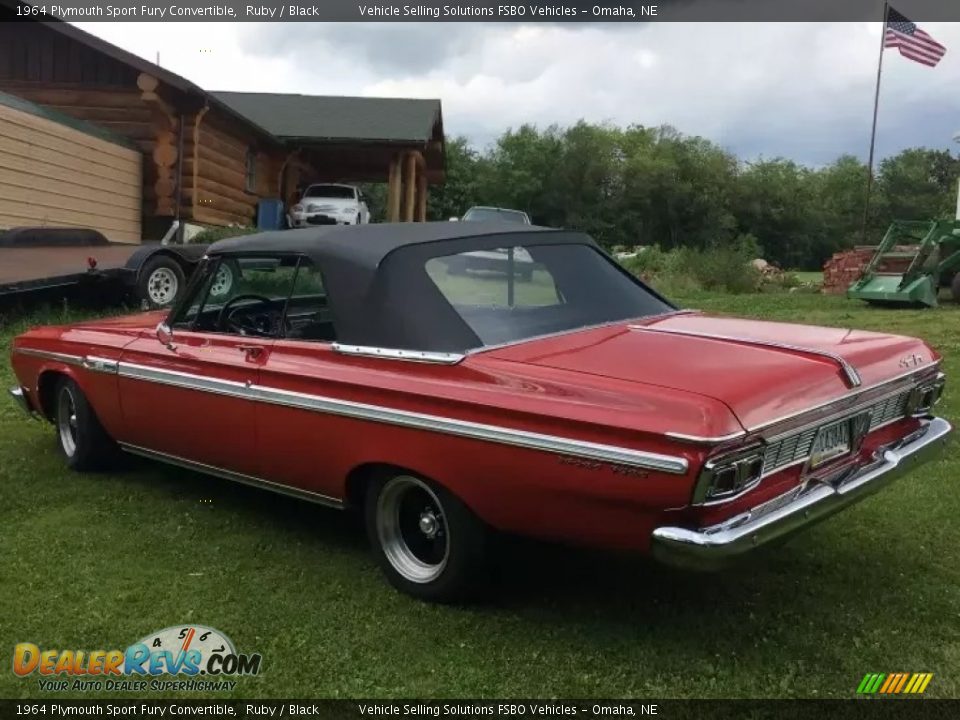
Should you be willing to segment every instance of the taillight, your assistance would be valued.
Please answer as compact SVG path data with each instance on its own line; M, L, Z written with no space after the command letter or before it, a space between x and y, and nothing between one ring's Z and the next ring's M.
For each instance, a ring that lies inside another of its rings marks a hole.
M945 387L945 377L941 372L934 381L914 388L910 394L907 401L907 406L908 414L912 416L926 416L941 398Z
M760 481L763 471L764 458L760 445L730 453L708 460L701 471L694 494L693 503L697 505L728 500L750 489Z

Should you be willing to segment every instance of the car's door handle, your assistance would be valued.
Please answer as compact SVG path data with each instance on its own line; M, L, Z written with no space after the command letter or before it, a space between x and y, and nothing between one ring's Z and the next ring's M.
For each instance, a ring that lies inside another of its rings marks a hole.
M244 344L237 346L240 351L245 353L248 358L254 358L259 357L263 353L264 349L262 346L254 345L248 345Z

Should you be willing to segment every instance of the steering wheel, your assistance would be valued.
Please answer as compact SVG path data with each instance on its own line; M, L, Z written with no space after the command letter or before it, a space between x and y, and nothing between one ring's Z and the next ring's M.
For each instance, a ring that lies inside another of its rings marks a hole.
M227 301L222 307L217 318L217 327L223 330L233 330L243 335L251 334L258 335L264 335L263 330L247 320L233 318L233 313L240 309L238 308L231 310L232 306L238 302L244 300L258 300L264 303L269 304L273 302L270 298L257 294L240 294Z

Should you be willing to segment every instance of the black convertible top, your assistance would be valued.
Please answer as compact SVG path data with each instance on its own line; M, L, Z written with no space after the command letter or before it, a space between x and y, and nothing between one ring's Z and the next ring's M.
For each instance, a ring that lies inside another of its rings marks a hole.
M292 230L270 231L217 241L209 249L208 254L233 253L294 253L307 255L322 267L345 263L374 272L384 258L395 250L412 245L469 238L484 238L522 233L551 233L550 242L564 242L557 239L557 234L568 235L572 233L555 229L509 222L429 222L425 223L386 223L344 226L340 225L328 225ZM578 242L593 242L587 235L576 233ZM453 248L451 254L461 251Z
M425 270L426 263L433 258L469 252L521 246L535 250L536 246L581 245L603 253L589 236L583 233L507 222L436 222L330 226L266 232L218 241L208 249L209 256L294 254L308 257L322 273L339 343L436 352L459 352L485 344L444 297ZM638 282L610 260L621 273Z

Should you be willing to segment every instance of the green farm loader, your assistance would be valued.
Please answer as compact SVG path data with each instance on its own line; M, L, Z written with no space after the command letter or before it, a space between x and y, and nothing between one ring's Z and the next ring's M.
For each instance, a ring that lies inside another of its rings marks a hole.
M876 303L891 304L937 306L939 288L946 286L951 288L954 299L960 300L960 220L942 220L938 221L893 221L860 279L847 290L847 297Z

